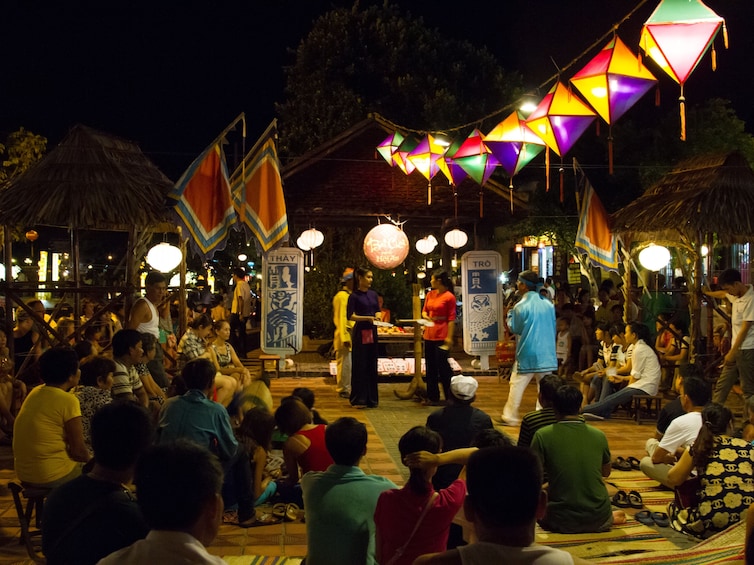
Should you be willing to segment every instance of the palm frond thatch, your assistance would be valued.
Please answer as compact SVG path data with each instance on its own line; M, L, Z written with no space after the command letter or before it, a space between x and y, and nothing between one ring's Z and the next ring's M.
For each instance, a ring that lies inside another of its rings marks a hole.
M636 200L612 215L613 230L618 234L625 233L640 234L673 232L687 236L694 241L699 233L716 233L722 244L754 240L754 172L740 152L731 153L702 155L682 162Z
M166 216L165 197L173 183L144 155L135 143L79 125L73 127L64 140L38 163L0 192L0 224L46 225L98 229L122 229L130 227L142 228L164 220Z

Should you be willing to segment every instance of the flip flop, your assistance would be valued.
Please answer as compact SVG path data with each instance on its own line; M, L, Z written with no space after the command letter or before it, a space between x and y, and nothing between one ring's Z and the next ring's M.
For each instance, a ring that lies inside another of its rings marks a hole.
M281 520L285 519L286 513L286 503L276 503L272 508L272 514L275 518L279 518Z
M652 516L652 513L648 510L642 510L644 511L637 512L634 516L635 519L641 523L646 525L651 526L655 525L655 522Z
M259 527L278 524L281 523L282 519L276 517L269 513L264 513L259 515L255 521L247 527Z
M635 457L631 456L633 457L628 457L626 460L630 465L632 469L636 470L640 470L640 460Z
M635 490L628 491L627 497L629 505L633 508L641 509L644 505L641 495Z
M630 506L629 498L626 492L620 489L612 498L612 504L620 508L626 508Z
M631 471L631 464L627 460L620 456L618 456L612 464L612 468L619 470L626 471Z
M651 516L655 524L660 527L669 527L669 519L668 515L664 512L652 512Z
M286 505L285 512L284 520L292 522L297 520L300 509L295 503L290 503Z

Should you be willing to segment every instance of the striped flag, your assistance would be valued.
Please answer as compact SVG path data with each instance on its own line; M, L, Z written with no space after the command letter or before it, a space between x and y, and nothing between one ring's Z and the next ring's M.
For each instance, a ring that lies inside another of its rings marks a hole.
M173 190L168 196L175 201L174 210L186 230L191 234L190 245L195 252L206 259L225 246L229 229L237 220L231 196L227 164L220 137L195 159L177 182Z
M276 133L276 120L274 120L245 157L243 162L234 172L231 178L231 188L235 209L243 225L255 236L264 253L287 236L288 232L287 216L279 164L275 142Z
M617 246L616 237L612 233L609 226L608 215L598 196L591 185L583 171L577 167L579 174L579 184L583 194L583 198L580 210L580 219L575 246L586 254L588 259L593 265L609 271L618 272Z

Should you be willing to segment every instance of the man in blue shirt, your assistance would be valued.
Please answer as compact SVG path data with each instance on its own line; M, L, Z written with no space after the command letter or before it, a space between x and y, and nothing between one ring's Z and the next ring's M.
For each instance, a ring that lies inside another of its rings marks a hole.
M384 491L398 487L391 481L383 477L365 474L357 465L366 452L367 432L365 425L350 417L342 417L328 426L325 433L326 446L335 463L323 472L307 472L301 480L306 518L308 552L306 561L308 565L330 565L375 564L375 534L374 513L379 495Z
M516 426L520 424L519 408L525 389L532 379L536 378L537 384L546 373L557 372L555 310L551 301L541 296L537 291L539 277L534 271L528 270L518 274L517 291L522 297L508 313L507 319L509 328L513 334L517 335L516 350L516 360L511 374L508 398L501 419L504 425ZM537 409L541 407L537 402Z
M180 439L188 440L212 452L221 460L225 473L225 485L224 492L233 492L238 505L238 518L240 527L249 527L255 522L254 499L251 489L252 480L249 457L245 450L240 446L234 436L227 410L220 404L208 399L213 387L216 370L214 364L208 359L199 358L188 362L181 373L188 390L185 394L166 403L161 411L158 428L158 444L172 443Z

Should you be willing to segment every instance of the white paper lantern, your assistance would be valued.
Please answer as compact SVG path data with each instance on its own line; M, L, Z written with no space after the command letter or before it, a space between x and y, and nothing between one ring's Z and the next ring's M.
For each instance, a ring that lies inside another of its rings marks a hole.
M434 244L426 237L418 240L415 245L416 250L420 253L425 255L431 253L434 249L436 244Z
M463 231L456 228L447 232L444 237L445 243L454 249L458 249L463 247L467 244L468 240L468 235Z
M160 272L167 273L173 271L181 262L183 258L182 253L180 249L166 242L161 242L150 249L147 254L146 259L147 263L153 268Z
M321 245L324 241L324 234L315 228L310 228L302 233L300 237L297 240L297 246L304 251L309 251Z
M654 272L658 271L662 268L667 266L670 260L670 251L665 247L651 244L639 253L639 261L643 267Z

